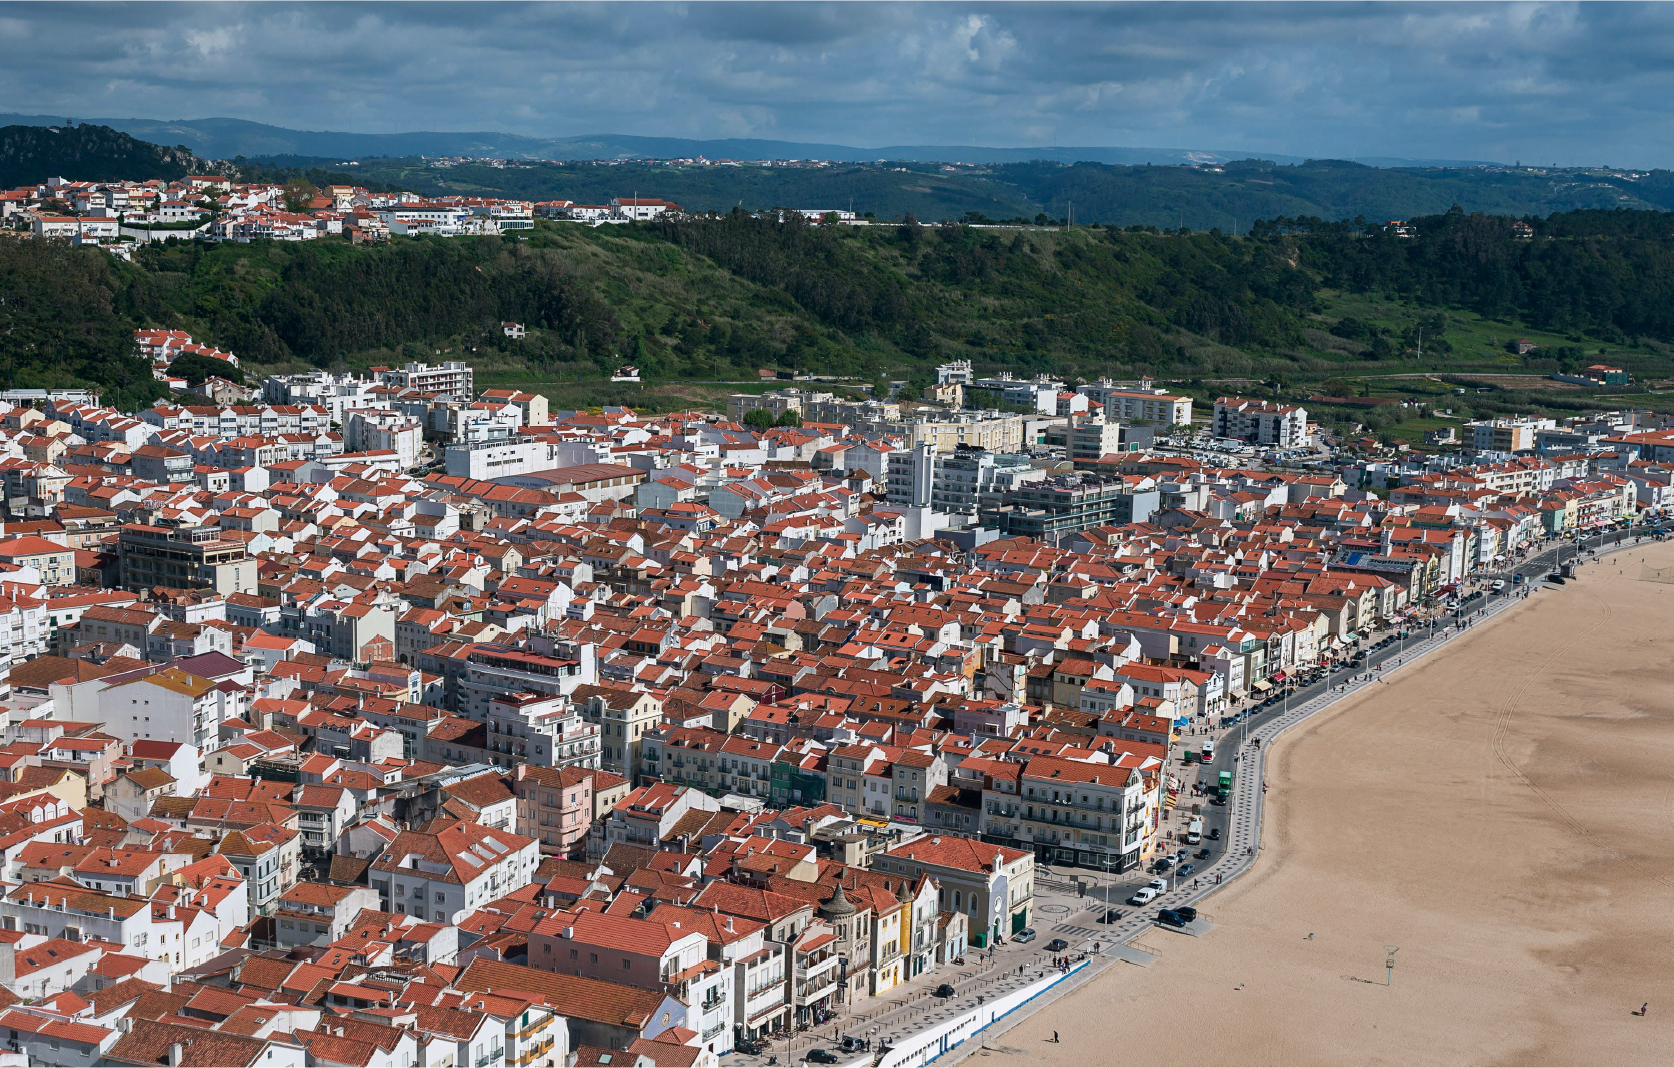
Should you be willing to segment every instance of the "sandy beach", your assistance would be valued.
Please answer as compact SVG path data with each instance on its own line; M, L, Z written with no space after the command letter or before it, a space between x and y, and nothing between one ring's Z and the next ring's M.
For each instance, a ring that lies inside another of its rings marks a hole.
M1218 928L1200 939L1154 929L1135 944L1161 954L1150 968L1120 965L967 1056L966 1064L1668 1064L1674 1052L1674 585L1639 580L1641 555L1653 566L1674 566L1674 544L1663 543L1586 566L1579 582L1538 593L1437 655L1391 676L1389 683L1320 715L1276 744L1268 766L1268 815L1262 857L1253 871L1202 908ZM1385 946L1398 946L1392 986L1385 986Z

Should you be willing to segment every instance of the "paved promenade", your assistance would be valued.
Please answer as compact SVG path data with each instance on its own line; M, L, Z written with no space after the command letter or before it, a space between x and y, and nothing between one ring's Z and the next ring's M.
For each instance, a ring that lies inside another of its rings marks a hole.
M1451 643L1471 627L1487 623L1522 599L1563 589L1546 583L1544 576L1556 567L1557 546L1540 551L1505 574L1509 584L1502 593L1484 595L1461 617L1466 626L1457 626L1451 621L1435 629L1433 636L1412 639L1398 649L1386 648L1368 656L1371 669L1339 674L1319 685L1319 693L1303 692L1294 703L1263 715L1249 728L1241 745L1238 730L1223 734L1223 744L1236 750L1234 788L1229 804L1226 850L1205 868L1141 908L1135 908L1115 924L1094 928L1096 917L1107 905L1089 900L1078 915L1053 931L1072 943L1073 952L1087 951L1096 940L1100 949L1091 965L1040 999L985 1030L981 1042L966 1043L951 1054L949 1063L958 1063L985 1047L1003 1052L1000 1036L1036 1011L1097 978L1102 972L1123 962L1144 966L1156 958L1127 944L1156 927L1155 916L1160 909L1199 904L1249 870L1259 857L1264 819L1264 780L1267 749L1274 738L1300 723L1371 686L1386 685L1385 676L1402 671ZM1651 540L1644 537L1615 540L1589 539L1588 546L1604 546L1582 561L1600 559ZM1524 586L1510 585L1511 574L1524 574ZM1574 548L1563 546L1564 561L1574 561ZM1211 926L1201 922L1193 933L1206 933Z

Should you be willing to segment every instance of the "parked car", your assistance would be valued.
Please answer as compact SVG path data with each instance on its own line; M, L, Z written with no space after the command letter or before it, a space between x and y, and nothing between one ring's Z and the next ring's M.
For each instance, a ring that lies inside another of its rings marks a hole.
M1060 952L1069 948L1069 943L1065 940L1061 938L1055 938L1045 947L1051 952Z
M809 1061L819 1064L834 1064L839 1063L840 1059L837 1055L825 1049L816 1048L809 1051L806 1055Z
M1149 903L1158 896L1158 891L1150 886L1146 886L1138 889L1126 902L1131 905L1143 906Z
M1011 937L1014 943L1025 944L1032 942L1037 936L1035 930L1031 928L1028 928Z
M935 997L942 998L950 998L956 996L956 992L954 986L949 983L942 983L936 987L933 993Z
M1173 910L1185 921L1188 923L1195 921L1197 917L1197 910L1191 906L1180 906Z
M1098 922L1104 924L1111 924L1119 921L1126 914L1121 910L1113 908L1108 908Z
M1176 910L1170 909L1163 909L1159 913L1156 921L1167 926L1180 927L1185 926L1185 921L1181 918Z
M1147 885L1159 893L1166 892L1170 885L1166 879L1158 878L1153 878Z

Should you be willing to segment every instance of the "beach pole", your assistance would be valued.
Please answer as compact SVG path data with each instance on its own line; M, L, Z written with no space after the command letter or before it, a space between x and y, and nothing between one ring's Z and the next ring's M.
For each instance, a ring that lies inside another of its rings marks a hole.
M1386 956L1386 986L1392 986L1392 974L1395 961L1395 955L1398 951L1398 947L1389 946L1385 946Z

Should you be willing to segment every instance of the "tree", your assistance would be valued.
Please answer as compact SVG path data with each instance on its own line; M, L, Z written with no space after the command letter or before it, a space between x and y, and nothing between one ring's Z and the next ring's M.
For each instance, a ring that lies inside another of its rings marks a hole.
M302 212L308 208L319 190L305 178L298 177L285 182L282 194L287 210L294 212Z
M775 424L775 419L772 413L766 408L755 408L745 413L741 421L746 426L758 430L766 430L772 428Z
M188 383L195 386L200 384L209 377L220 377L238 384L243 384L243 378L238 369L230 363L216 358L194 353L185 353L175 358L170 364L169 369L172 374L186 379Z
M801 427L802 423L800 412L794 409L786 409L778 418L774 425L781 427Z

